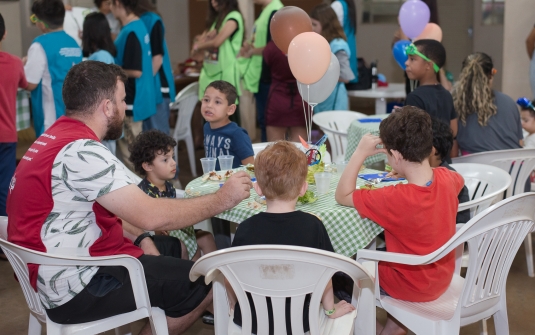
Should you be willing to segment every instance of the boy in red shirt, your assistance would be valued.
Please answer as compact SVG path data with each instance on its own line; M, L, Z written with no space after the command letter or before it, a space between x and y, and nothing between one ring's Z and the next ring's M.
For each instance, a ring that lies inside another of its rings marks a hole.
M380 137L368 134L363 137L340 179L335 196L338 203L356 208L360 216L371 219L384 228L387 251L407 254L422 255L428 254L438 249L455 234L458 195L464 184L463 178L457 173L442 167L432 169L427 158L431 155L433 143L432 125L430 115L417 107L406 106L393 113L380 124ZM433 264L421 266L412 266L383 262L379 263L380 282L381 290L394 298L416 302L423 302L435 300L446 291L452 279L455 259L453 252ZM379 153L387 153L388 162L397 173L407 179L408 183L370 190L364 189L355 190L358 171L367 157ZM386 326L377 324L378 334L406 334L406 327L388 315Z
M17 88L27 88L27 83L24 72L22 61L18 58L6 52L2 52L2 41L6 36L6 32L4 20L0 13L0 113L0 216L6 216L6 201L10 180L16 168L16 149L17 141L16 118L16 108Z

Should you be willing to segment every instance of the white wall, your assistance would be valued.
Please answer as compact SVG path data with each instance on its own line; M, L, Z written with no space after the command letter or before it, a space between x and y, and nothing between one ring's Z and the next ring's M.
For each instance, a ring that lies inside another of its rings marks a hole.
M21 57L23 53L22 50L22 44L20 43L21 37L20 14L19 2L0 2L0 12L4 19L6 27L7 34L6 39L2 41L2 50L15 55Z
M174 68L177 62L186 60L189 56L190 50L189 32L188 1L184 0L158 0L157 3L159 12L162 16L166 30L166 39L168 46L171 62Z
M505 8L503 48L503 58L502 91L515 99L522 96L532 97L529 80L529 60L525 45L525 40L529 33L533 28L535 20L535 0L509 0L505 2Z

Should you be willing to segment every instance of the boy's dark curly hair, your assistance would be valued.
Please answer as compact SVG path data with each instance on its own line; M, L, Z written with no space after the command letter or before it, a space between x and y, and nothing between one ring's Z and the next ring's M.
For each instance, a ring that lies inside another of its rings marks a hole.
M380 123L379 130L382 142L386 150L396 150L401 153L406 161L420 163L429 157L432 150L433 138L431 122L431 118L428 113L417 107L411 106L405 106L402 108L398 109Z
M450 151L453 145L453 135L450 126L441 120L436 118L432 118L433 145L441 160L445 159Z
M166 154L174 148L178 143L170 136L156 129L152 129L141 133L135 139L129 146L130 155L129 160L133 163L135 171L145 176L146 172L141 165L146 162L147 163L152 164L157 154L161 153Z
M32 5L31 9L32 13L36 15L38 19L42 21L47 24L49 29L56 29L63 26L65 13L65 8L63 2L60 0L35 0Z

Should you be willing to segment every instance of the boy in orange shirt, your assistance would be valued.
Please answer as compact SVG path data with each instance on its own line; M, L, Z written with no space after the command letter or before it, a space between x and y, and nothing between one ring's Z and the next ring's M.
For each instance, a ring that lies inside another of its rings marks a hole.
M433 140L431 117L418 107L406 106L393 113L380 123L380 137L368 134L363 137L342 175L335 194L337 202L346 206L355 207L361 217L371 219L385 229L386 251L408 254L423 255L436 251L455 234L458 195L464 184L463 178L457 173L442 167L431 168L428 158L432 152ZM444 293L451 281L455 265L454 252L431 265L413 266L380 262L379 269L381 290L394 298L416 302L423 302L435 300ZM387 153L388 162L397 173L407 179L408 183L371 190L354 190L359 169L367 157L378 153ZM388 315L386 326L377 324L378 334L406 334L406 327Z

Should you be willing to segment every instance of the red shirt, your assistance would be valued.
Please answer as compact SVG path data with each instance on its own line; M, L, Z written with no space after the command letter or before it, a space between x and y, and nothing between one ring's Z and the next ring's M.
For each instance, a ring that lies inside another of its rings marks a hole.
M0 142L7 143L17 142L16 117L16 106L17 88L26 88L28 84L27 83L22 62L19 58L8 53L4 52L0 52L0 137Z
M429 187L423 187L412 184L401 184L374 190L356 190L353 194L353 202L360 216L371 219L385 229L386 251L406 254L423 255L433 252L442 246L456 233L456 217L458 206L458 195L464 184L463 178L457 173L441 167L433 169L435 178ZM393 298L416 302L423 302L435 300L446 291L451 281L455 265L454 250L440 260L432 264L420 266L414 266L383 262L379 263L380 286Z

